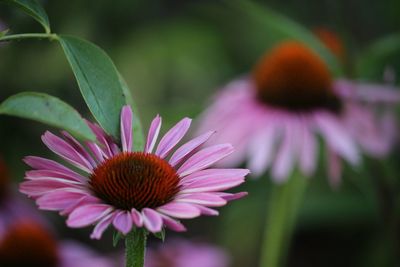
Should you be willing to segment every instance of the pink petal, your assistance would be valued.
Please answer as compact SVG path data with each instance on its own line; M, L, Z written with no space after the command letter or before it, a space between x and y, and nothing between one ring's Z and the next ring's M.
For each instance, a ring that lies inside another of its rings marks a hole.
M93 168L96 167L97 164L96 163L92 157L82 145L71 135L67 132L66 131L62 131L64 138L72 147L86 159L88 160Z
M208 167L227 156L234 151L233 147L229 144L222 144L213 146L203 149L196 153L191 157L178 169L177 173L182 177L190 174L204 169Z
M138 227L142 227L143 225L143 217L137 210L133 208L131 211L131 215L133 223Z
M201 215L210 216L218 216L219 214L219 212L217 210L213 209L200 205L193 205L197 208L198 208L201 213Z
M197 137L186 143L176 150L171 157L169 161L170 165L174 167L180 163L185 157L189 155L195 150L206 142L215 132L211 131L209 131L204 134Z
M182 232L186 231L186 230L185 226L180 223L180 222L173 219L165 215L160 214L163 220L164 225L165 225L170 229L177 232Z
M25 174L25 178L29 180L34 180L43 178L47 178L62 179L69 180L71 183L75 183L80 184L86 183L87 178L82 176L78 174L74 175L69 174L71 173L60 172L62 171L44 170L30 170L32 171L27 171Z
M82 185L79 183L73 182L69 180L64 179L44 178L40 178L33 180L25 181L21 183L19 188L20 192L21 192L30 196L35 197L40 196L44 194L52 191L56 189L65 188L78 188L83 189Z
M150 126L149 130L145 147L145 152L150 153L152 153L154 147L157 140L158 135L161 127L162 121L162 119L158 114L153 120Z
M60 215L64 216L69 215L72 211L81 206L91 204L97 204L101 203L101 200L96 197L90 195L86 195L82 197L76 202L64 209L60 212Z
M120 123L121 131L121 138L122 148L124 152L128 152L132 151L132 122L133 114L131 109L129 105L125 105L122 109L121 114L121 119Z
M112 222L114 218L114 213L112 213L106 216L97 223L90 237L93 239L95 239L99 240L104 232L109 226Z
M325 140L331 148L351 163L356 164L359 162L360 158L357 148L345 126L340 123L334 116L325 112L321 112L317 115L313 117L319 129Z
M175 201L181 203L188 203L202 205L213 207L217 207L226 205L227 201L220 197L215 194L209 193L191 193L193 194L188 194L178 195L175 197Z
M251 169L255 176L259 176L265 172L271 163L274 158L274 148L277 142L279 135L276 123L274 121L270 121L266 123L266 124L264 129L258 134L254 138L250 143L249 152L249 169Z
M66 167L52 160L47 159L39 157L31 156L29 156L24 158L24 162L31 167L35 169L42 170L48 170L58 172L70 177L72 179L79 181L84 181L87 179L86 178Z
M294 160L296 156L297 158L298 152L298 140L302 137L298 136L299 134L298 129L295 125L297 118L289 121L286 121L285 130L283 137L284 138L280 147L278 150L272 170L272 178L277 182L283 182L288 178L292 171L295 163Z
M180 203L172 202L157 208L158 211L166 215L177 218L185 219L194 218L200 216L200 212L198 208L197 208L193 205L184 203Z
M129 233L131 231L133 224L132 220L131 213L127 211L121 211L117 213L113 221L113 224L117 230L118 230L125 235Z
M230 201L240 199L248 195L248 193L247 192L231 193L220 192L216 192L216 194L228 201Z
M66 208L80 200L80 198L81 198L87 194L86 192L71 189L67 191L59 190L53 190L53 191L42 196L37 199L37 203L40 209L58 211L64 210Z
M72 164L85 171L91 173L93 168L87 159L69 144L67 142L48 131L42 136L42 140L46 145L49 149Z
M305 121L302 128L302 137L300 145L300 154L299 161L300 167L303 173L307 176L311 176L314 172L315 171L318 159L317 156L318 151L317 150L317 142L316 137L313 136L313 133L311 133L309 128Z
M189 184L195 182L211 180L217 180L241 178L249 174L250 171L246 169L206 169L191 174L182 178L180 184L183 185Z
M102 150L103 153L106 158L109 158L113 156L114 154L111 147L112 145L112 141L111 141L109 136L105 133L103 129L96 124L86 121L86 122L96 136L97 141L104 147Z
M189 128L191 123L191 119L187 118L184 118L168 131L161 140L159 144L155 153L157 155L162 158L165 158L168 154L179 142L187 132Z
M72 212L69 216L67 222L68 227L77 228L84 227L92 224L101 219L108 214L114 210L108 205L104 204L89 204L91 205L86 205L79 207Z
M205 192L222 191L237 186L241 184L245 181L244 177L230 177L226 178L213 178L197 181L195 181L191 183L183 185L181 188L182 189L180 193L188 193Z
M160 232L162 228L163 224L163 221L161 215L157 212L152 209L146 208L145 207L142 211L144 225L150 232L155 233Z
M95 157L98 162L102 162L104 159L104 153L102 149L95 143L91 142L87 142L86 144L89 149Z

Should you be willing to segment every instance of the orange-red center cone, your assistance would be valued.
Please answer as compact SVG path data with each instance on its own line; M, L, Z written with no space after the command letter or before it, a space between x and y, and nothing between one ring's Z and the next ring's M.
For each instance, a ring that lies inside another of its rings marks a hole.
M332 89L332 78L326 65L319 56L300 42L291 41L282 43L275 47L264 56L261 59L254 69L253 76L257 91L257 96L259 100L267 104L282 107L291 110L308 110L318 108L325 108L337 111L339 104L337 99L334 95Z
M131 152L129 153L122 153L107 160L96 168L90 178L90 185L95 194L106 202L120 209L127 210L134 208L139 211L145 207L154 208L162 205L168 202L178 191L179 178L175 170L164 160L153 154L148 154L141 152Z

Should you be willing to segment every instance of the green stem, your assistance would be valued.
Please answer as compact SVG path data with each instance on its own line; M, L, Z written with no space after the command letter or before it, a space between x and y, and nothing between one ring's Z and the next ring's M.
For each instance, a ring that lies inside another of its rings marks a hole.
M268 208L261 255L260 267L277 267L285 265L285 259L288 252L292 234L296 223L299 208L305 192L307 183L307 178L302 176L298 171L284 184L280 185L273 185L270 196Z
M47 33L24 33L26 34L23 34L7 35L0 38L0 42L10 41L14 40L29 39L44 39L57 40L58 38L59 37L55 34Z
M125 243L126 249L125 247L126 255L126 267L142 267L144 266L144 262L146 245L147 237L147 233L145 230L141 229L135 229L128 234L125 239Z

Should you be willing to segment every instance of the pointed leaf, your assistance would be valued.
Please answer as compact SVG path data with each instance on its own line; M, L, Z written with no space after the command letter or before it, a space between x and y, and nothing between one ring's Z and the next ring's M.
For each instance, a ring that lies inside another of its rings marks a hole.
M88 126L77 111L68 104L57 98L43 93L28 92L24 92L12 96L5 100L0 105L0 114L4 114L29 119L37 121L66 130L72 134L81 138L86 139L95 140L95 137Z
M245 13L240 16L246 16L261 26L264 31L259 33L273 39L274 42L278 42L289 39L301 41L314 50L327 63L331 70L336 75L342 75L342 70L338 61L334 55L324 46L312 32L298 23L278 13L264 5L258 4L252 1L236 0L238 1L229 1L229 3L240 12Z
M99 47L87 41L74 37L61 35L59 40L76 78L82 94L89 108L93 115L106 132L118 140L120 139L120 129L119 125L121 108L126 103L125 96L119 77L117 70L108 55Z
M1 0L7 3L9 3L17 7L33 18L41 24L44 28L46 32L46 33L50 33L50 26L47 14L46 13L42 6L35 0Z
M158 233L154 233L155 238L156 237L164 242L165 240L165 234L166 236L165 232L165 228L161 228L163 229L159 232Z
M113 247L116 247L118 244L120 240L124 238L124 236L121 232L117 231L114 231L113 236Z

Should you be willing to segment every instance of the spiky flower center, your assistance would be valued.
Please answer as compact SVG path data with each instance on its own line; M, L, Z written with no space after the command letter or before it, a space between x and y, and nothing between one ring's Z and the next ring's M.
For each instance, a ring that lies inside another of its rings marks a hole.
M153 154L138 152L120 153L119 154L105 161L94 170L89 182L93 191L96 195L107 203L120 209L127 210L135 209L140 210L146 207L153 208L160 206L168 202L175 196L179 189L179 177L174 168L161 158Z
M324 108L336 110L338 107L338 100L334 95L332 89L332 79L328 69L324 62L312 51L304 45L295 41L282 43L273 49L263 57L255 68L253 73L253 77L256 85L257 95L258 99L266 104L278 106L293 110L308 110L318 108Z
M58 266L59 261L56 241L41 227L35 223L29 222L19 223L15 225L5 233L5 235L0 242L0 266L15 267L26 267L30 266L45 267L54 267Z

